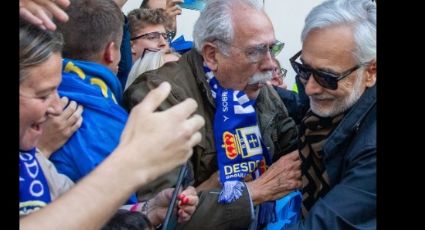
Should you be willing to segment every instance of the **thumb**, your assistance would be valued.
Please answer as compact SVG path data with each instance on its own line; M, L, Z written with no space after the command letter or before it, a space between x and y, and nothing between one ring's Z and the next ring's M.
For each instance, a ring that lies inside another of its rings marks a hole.
M143 108L143 110L150 112L154 112L159 106L167 97L169 94L171 90L171 85L167 82L162 82L158 87L152 90L147 94L145 98L139 105L139 106Z

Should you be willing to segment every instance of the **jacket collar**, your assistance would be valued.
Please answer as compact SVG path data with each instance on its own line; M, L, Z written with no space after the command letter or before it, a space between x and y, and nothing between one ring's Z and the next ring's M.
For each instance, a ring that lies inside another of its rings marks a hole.
M207 81L207 78L203 69L203 57L199 54L195 48L192 48L192 49L183 55L191 67L195 77L196 82L203 95L206 95L207 99L211 105L215 108L215 103L211 93L210 87Z
M348 140L352 136L356 134L365 117L372 109L376 104L376 83L373 87L366 89L362 96L360 98L352 107L347 113L341 122L328 138L328 139L324 146L324 152L326 158L333 154L345 144L344 141Z

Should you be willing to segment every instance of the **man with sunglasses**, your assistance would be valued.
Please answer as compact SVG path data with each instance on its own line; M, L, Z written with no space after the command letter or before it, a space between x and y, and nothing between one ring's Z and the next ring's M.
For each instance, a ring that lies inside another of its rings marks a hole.
M145 97L148 92L163 81L169 81L172 86L172 92L165 102L161 104L160 109L165 109L187 98L194 98L199 104L197 112L206 119L205 128L201 130L203 138L200 144L194 147L189 170L201 201L191 220L176 229L249 229L260 229L275 218L273 210L274 201L301 187L301 175L299 153L297 149L297 140L298 134L295 123L288 115L286 108L273 88L265 83L272 78L272 73L276 66L272 58L282 50L283 44L276 39L272 24L258 0L217 0L208 2L197 21L193 31L195 48L187 52L176 62L167 63L159 69L144 73L130 85L124 94L124 106L130 109ZM175 185L178 169L154 182L158 185L150 187L153 194L163 187ZM256 179L244 183L245 175L251 176ZM248 126L240 125L241 121L247 122ZM234 186L225 187L233 182ZM229 127L235 123L235 129ZM252 176L250 172L259 172ZM237 177L239 180L227 180ZM251 160L257 156L259 160ZM233 165L234 160L240 160ZM252 220L259 221L251 224Z
M303 188L303 203L302 208L304 220L289 229L376 229L376 63L376 4L370 0L329 0L314 8L307 16L301 38L303 43L302 50L294 55L290 60L291 64L297 75L297 80L303 84L305 93L309 97L310 107L303 119L301 125L300 151L302 160Z

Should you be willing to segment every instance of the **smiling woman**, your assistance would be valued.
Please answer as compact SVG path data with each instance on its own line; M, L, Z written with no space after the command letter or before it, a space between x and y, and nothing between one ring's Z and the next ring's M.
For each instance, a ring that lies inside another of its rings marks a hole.
M28 150L34 148L40 136L42 130L40 126L46 119L49 114L56 114L61 111L59 98L56 90L61 80L61 51L63 42L62 37L58 33L47 32L43 34L45 36L35 36L36 32L35 29L28 29L29 25L21 26L21 28L26 28L20 32L20 100L20 150Z

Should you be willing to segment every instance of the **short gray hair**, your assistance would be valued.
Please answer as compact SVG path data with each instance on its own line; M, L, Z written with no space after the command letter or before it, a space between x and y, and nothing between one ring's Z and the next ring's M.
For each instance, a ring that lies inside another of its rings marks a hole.
M194 26L193 37L194 43L196 50L200 53L202 49L206 42L211 42L218 40L224 43L229 44L233 41L234 33L232 17L232 10L235 6L246 5L258 10L263 10L262 1L258 0L209 0L200 15ZM219 46L220 50L225 53L227 53L225 48Z
M31 24L22 19L20 20L19 35L19 79L20 84L25 79L28 73L28 69L39 65L43 63L49 59L52 54L56 53L61 55L63 44L63 39L62 35L58 32L54 32L40 29L39 27Z
M305 20L305 25L302 32L301 39L303 42L310 31L314 29L323 28L339 25L345 25L350 26L353 30L353 34L356 47L353 51L353 57L360 63L364 63L376 58L376 3L370 0L329 0L317 6L309 13Z

